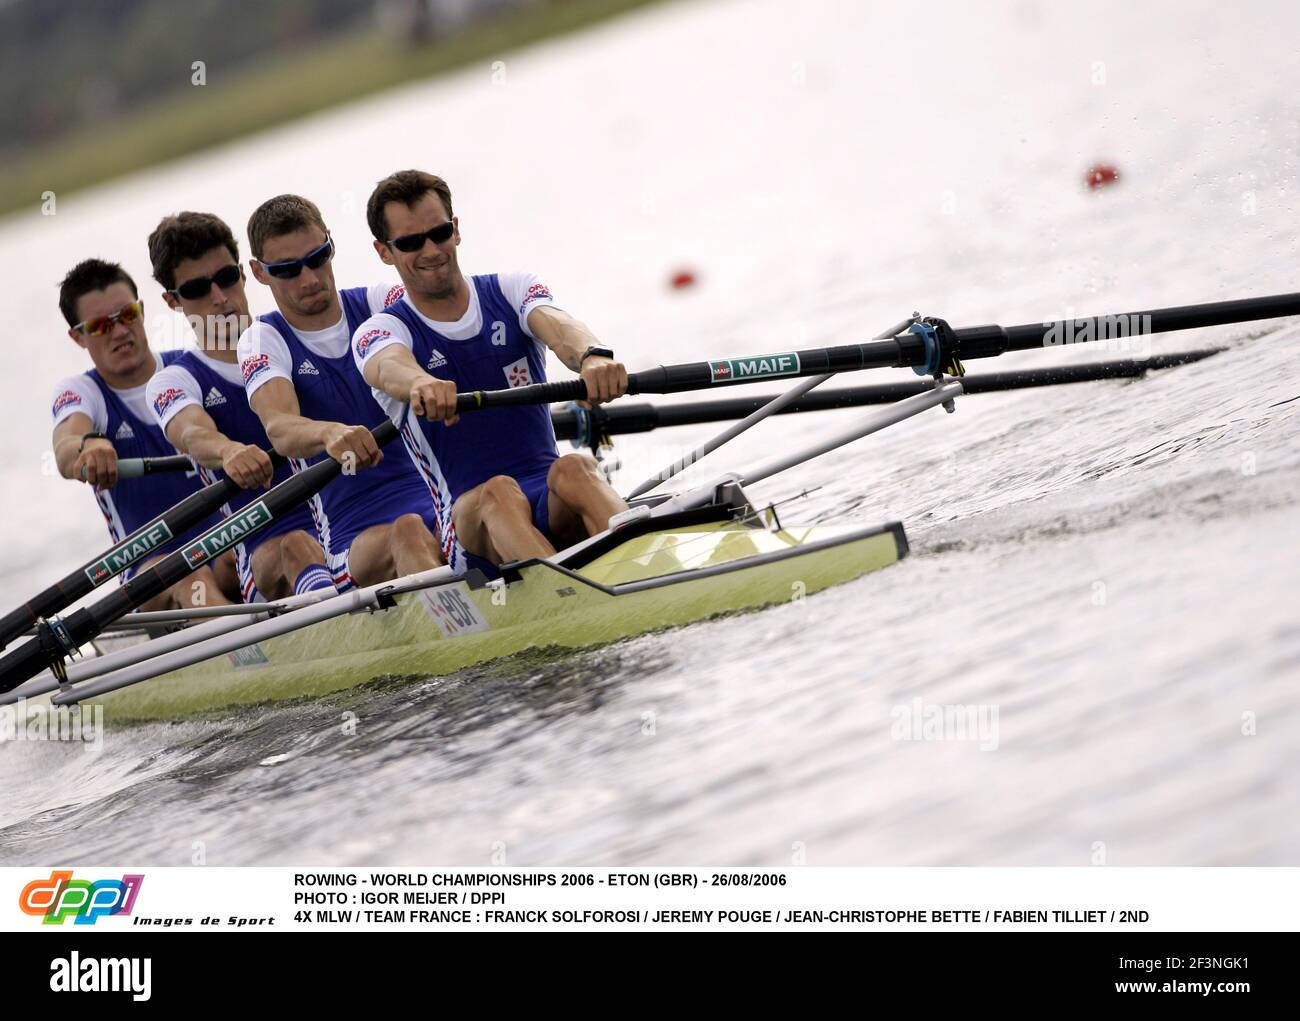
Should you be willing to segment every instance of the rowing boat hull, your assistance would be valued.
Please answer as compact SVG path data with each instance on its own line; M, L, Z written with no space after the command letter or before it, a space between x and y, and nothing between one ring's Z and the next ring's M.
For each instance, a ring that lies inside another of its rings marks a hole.
M775 530L731 521L706 523L647 534L621 544L574 571L543 560L521 568L510 578L476 587L466 580L397 596L391 609L348 616L249 646L228 657L208 661L94 699L112 720L173 718L238 705L326 694L380 677L436 675L532 649L588 647L727 614L798 599L890 565L908 552L902 526L896 523L869 529L834 526Z

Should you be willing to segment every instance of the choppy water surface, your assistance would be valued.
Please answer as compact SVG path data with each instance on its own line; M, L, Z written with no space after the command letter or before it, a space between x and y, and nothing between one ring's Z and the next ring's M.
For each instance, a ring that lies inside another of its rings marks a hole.
M99 755L59 743L1 745L0 862L260 863L783 864L797 854L812 864L1088 864L1102 851L1115 864L1296 864L1300 696L1300 328L1259 324L1156 339L1155 352L1225 344L1226 354L1147 379L969 398L762 485L762 499L813 490L785 520L906 522L914 555L899 566L797 603L572 655L535 654L445 677L367 685L329 698L110 732ZM339 279L354 283L374 276L359 207L372 181L401 163L435 168L456 188L467 270L531 266L633 366L866 338L917 307L965 326L1295 290L1299 70L1289 51L1298 16L1285 4L1227 17L1217 7L1092 5L1072 12L1034 3L867 10L855 3L671 5L508 60L504 86L485 69L405 91L61 204L57 217L10 220L0 231L0 280L31 336L23 370L0 379L8 428L0 438L4 531L24 536L0 561L11 597L68 570L103 541L89 496L42 474L48 383L82 366L58 324L53 285L72 260L95 250L148 277L143 238L160 214L179 208L211 208L238 224L271 191L297 189L319 200L340 243ZM772 422L694 470L743 468L854 417L841 413ZM976 740L899 740L900 717L933 706L977 706L997 727ZM689 429L620 441L625 487L709 432ZM1082 192L1081 169L1100 156L1118 161L1124 178L1108 195ZM342 149L332 161L288 159L293 147L368 134L385 144ZM996 368L1108 356L1079 349L1003 357ZM671 296L662 281L682 262L701 272L695 291Z

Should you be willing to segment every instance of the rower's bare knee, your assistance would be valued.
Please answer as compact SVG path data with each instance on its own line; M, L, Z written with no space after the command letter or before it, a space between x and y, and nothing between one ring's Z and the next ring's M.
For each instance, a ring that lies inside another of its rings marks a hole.
M520 486L514 478L502 474L490 478L479 486L477 494L483 517L490 517L505 511L521 511L531 514L528 502Z
M304 567L314 564L323 564L325 560L323 549L317 539L305 531L297 530L283 535L280 540L280 555L287 564L300 564Z
M224 592L217 576L212 568L206 566L194 572L190 577L179 582L169 590L178 608L193 608L211 605L228 605L231 601Z
M580 453L572 453L557 458L550 467L547 480L548 488L562 498L574 491L603 481L595 461L587 455Z
M388 534L389 539L388 548L391 554L393 577L429 570L445 563L437 537L420 514L408 513L398 517L390 524Z
M413 513L409 513L400 516L392 522L393 537L396 541L405 542L424 542L432 537L428 527L420 515Z

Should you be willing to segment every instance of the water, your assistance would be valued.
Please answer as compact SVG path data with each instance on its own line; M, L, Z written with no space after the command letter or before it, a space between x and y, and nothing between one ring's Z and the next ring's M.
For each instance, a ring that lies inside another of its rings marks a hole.
M179 864L785 864L1294 864L1300 845L1297 820L1300 530L1300 329L1275 322L1157 338L1154 352L1225 344L1227 353L1147 379L971 397L764 483L761 499L813 490L786 520L906 522L914 553L904 564L792 605L565 656L537 654L444 677L368 685L324 699L110 732L101 755L54 743L1 746L0 862ZM36 589L104 544L89 495L42 473L51 382L84 366L56 316L55 284L72 261L91 254L123 259L140 282L149 278L143 239L162 213L209 208L237 225L270 193L297 189L319 202L339 243L338 277L345 285L377 278L361 212L371 182L400 165L423 165L452 181L468 271L531 267L633 367L867 338L917 307L967 326L1294 290L1300 73L1290 50L1298 15L1282 3L1227 18L1215 5L893 5L752 3L673 4L507 59L504 83L487 66L386 96L59 203L57 216L16 218L0 226L0 281L32 342L1 381L2 572L10 595ZM854 418L836 413L769 422L692 473L754 464ZM919 705L997 710L996 740L898 741L894 725ZM619 441L624 489L709 434L703 426ZM1002 357L998 369L1114 356L1082 348ZM1121 167L1121 184L1099 195L1080 187L1085 166L1104 157ZM664 281L679 264L699 270L699 287L668 294Z

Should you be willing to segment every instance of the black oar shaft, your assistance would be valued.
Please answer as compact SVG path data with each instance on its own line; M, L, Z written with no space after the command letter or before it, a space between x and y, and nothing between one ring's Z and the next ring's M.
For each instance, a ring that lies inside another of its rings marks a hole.
M65 637L61 642L49 625L39 626L37 635L0 660L0 692L9 691L64 658L65 644L77 647L97 636L110 623L162 593L218 556L313 496L343 471L341 463L327 458L269 490L261 499L249 504L185 546L139 572L123 586L89 606L77 610L59 623ZM386 420L372 430L375 442L382 447L398 436L394 423Z
M627 392L632 395L646 393L667 394L741 383L888 367L903 367L924 362L926 347L920 336L905 334L898 337L856 345L849 345L704 362L662 366L629 374ZM535 384L497 391L478 391L458 395L457 409L460 413L488 408L583 400L587 397L585 385L581 379Z
M153 555L155 550L209 516L240 492L240 487L230 479L222 479L193 493L129 535L110 549L82 565L25 603L0 618L0 649L42 618L55 614L141 560ZM143 475L162 471L191 470L193 466L188 456L179 455L172 457L140 459ZM284 458L272 451L267 451L275 468L284 463Z
M586 433L579 420L581 414L593 415L593 429L605 435L622 435L646 432L665 427L719 422L743 418L769 403L777 393L748 397L725 398L672 405L626 402L616 402L584 414L562 408L551 411L557 440L572 440ZM1200 360L1217 353L1220 349L1203 349L1134 360L1120 360L1086 364L968 375L961 379L967 395L1098 380L1139 377L1149 370L1167 368ZM934 388L928 378L909 382L817 390L802 397L776 412L780 415L893 403Z
M664 366L629 374L627 394L671 393L782 378L791 378L886 367L923 367L936 372L952 358L965 360L996 356L1009 351L1106 340L1295 315L1300 315L1300 293L1296 293L1009 327L994 325L954 329L940 320L926 320L935 333L932 340L914 332L861 344ZM579 379L494 391L459 394L457 410L462 413L485 408L581 400L587 398L585 384Z
M1235 323L1300 315L1300 293L1285 294L1174 307L1111 315L1095 316L1016 326L1005 328L1008 344L1004 350L1026 350L1072 342L1084 342L1219 326ZM955 330L959 338L965 331ZM965 353L963 357L977 357Z

